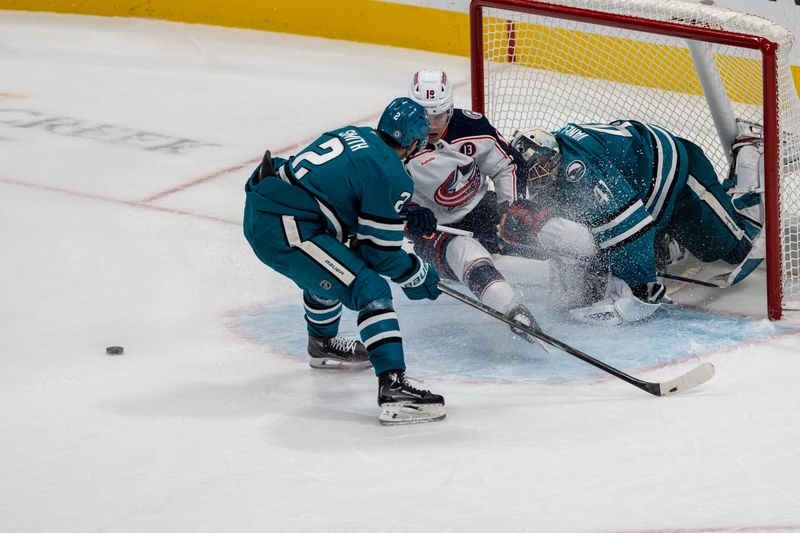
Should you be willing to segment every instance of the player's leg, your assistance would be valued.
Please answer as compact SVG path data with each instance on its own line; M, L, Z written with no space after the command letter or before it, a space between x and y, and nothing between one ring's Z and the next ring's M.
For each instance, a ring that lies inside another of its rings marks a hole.
M443 278L464 283L481 302L507 315L525 325L539 328L532 313L520 300L520 295L505 279L501 272L496 267L489 252L476 239L444 233L436 233L430 239L423 238L415 240L415 252L422 258L435 266ZM512 327L513 332L531 342L535 340L520 330Z
M762 227L764 218L763 203L764 181L764 152L763 133L760 126L742 121L737 121L739 133L732 147L734 162L731 169L729 178L726 182L726 191L731 197L735 211L752 224L758 227Z
M495 191L487 191L483 197L478 203L464 218L457 222L449 225L452 227L472 232L474 237L485 249L491 253L502 253L497 241L497 227L500 222L500 215L497 197Z
M652 229L633 240L600 252L595 246L569 247L569 253L550 261L552 296L556 304L567 308L572 317L583 322L605 325L615 325L640 321L650 318L660 307L660 303L669 303L664 297L664 286L656 282ZM547 245L554 250L568 245L571 235L578 238L585 233L567 231L571 226L556 225L552 228L562 228L561 243L555 241L560 233L550 232L545 225L538 236L555 242ZM581 243L584 239L573 238L575 242ZM574 254L579 250L583 251L581 255ZM560 220L556 218L548 223Z
M245 232L257 256L270 267L293 280L304 290L303 298L308 337L309 364L314 368L336 369L343 368L366 368L370 366L367 352L362 343L355 340L338 337L338 330L342 307L341 298L364 265L342 244L331 238L315 244L314 239L304 240L303 236L319 234L321 228L317 222L297 221L294 217L260 214L257 233Z
M752 247L752 241L760 229L742 217L735 209L728 194L719 182L713 167L700 148L687 140L680 139L686 149L689 160L689 173L686 186L679 192L671 218L666 227L667 233L679 242L701 261L710 262L721 260L731 264L738 264L746 258Z
M412 386L405 377L404 349L397 315L393 307L391 290L386 280L370 269L366 268L359 272L350 289L342 297L343 302L348 308L358 309L358 327L360 336L369 353L369 357L379 381L378 394L378 403L382 410L378 420L385 425L408 424L441 420L445 417L444 400L442 396Z
M442 396L413 387L405 377L404 349L397 315L393 307L392 293L387 281L367 266L358 252L343 245L330 235L320 233L310 238L302 247L308 259L316 263L318 268L328 269L333 264L332 272L351 272L355 276L335 276L330 278L331 286L329 291L334 298L346 307L358 311L357 323L360 337L375 372L379 379L378 402L382 410L378 420L384 425L407 424L442 420L445 416L444 400ZM319 292L314 283L319 276L305 282L305 287L313 293ZM328 313L336 312L328 308ZM314 245L318 251L314 252Z

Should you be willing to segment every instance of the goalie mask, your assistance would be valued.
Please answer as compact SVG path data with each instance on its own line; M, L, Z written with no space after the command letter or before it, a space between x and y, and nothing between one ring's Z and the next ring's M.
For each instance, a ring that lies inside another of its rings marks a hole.
M520 152L528 173L528 186L539 186L551 184L561 171L562 155L556 138L551 132L539 128L523 132L517 132L512 141L512 146Z

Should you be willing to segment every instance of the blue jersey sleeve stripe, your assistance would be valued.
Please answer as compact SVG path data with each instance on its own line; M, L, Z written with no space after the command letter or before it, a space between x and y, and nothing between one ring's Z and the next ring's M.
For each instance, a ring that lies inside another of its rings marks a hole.
M389 252L394 252L398 251L402 249L402 243L394 244L386 244L385 241L383 242L370 236L361 236L357 238L358 245L363 246L367 246L379 250Z
M602 231L601 228L607 225L629 210L633 206L644 206L637 197L633 196L617 210L603 214L589 224L592 227L597 228L597 231Z
M355 237L360 241L370 241L380 246L394 248L399 248L403 242L403 236L401 233L397 239L395 235L389 235L377 236L359 232Z
M651 217L648 216L637 223L625 231L607 239L597 239L597 244L599 249L604 250L614 247L621 246L628 242L635 239L641 233L648 230L651 226L653 221Z
M390 232L398 231L402 232L404 228L404 221L397 219L392 220L384 218L379 220L372 218L367 218L363 215L358 217L358 223L359 227L365 226L384 231L392 231Z
M636 200L621 212L620 212L610 221L600 226L596 226L591 229L592 233L596 235L611 231L627 222L634 222L637 220L648 220L652 223L652 219L649 215L640 201L637 198Z

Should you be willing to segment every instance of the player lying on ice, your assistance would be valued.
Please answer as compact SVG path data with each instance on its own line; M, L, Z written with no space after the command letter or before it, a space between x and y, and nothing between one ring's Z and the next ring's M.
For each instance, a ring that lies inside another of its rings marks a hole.
M735 284L751 272L764 257L759 233L763 222L762 200L763 144L758 127L740 122L740 135L731 149L735 160L729 179L720 182L710 161L698 146L658 126L629 120L602 124L568 124L554 133L539 129L517 134L511 143L521 154L529 174L528 199L515 202L502 217L498 234L508 244L536 250L544 257L551 258L551 272L557 273L562 288L570 294L571 315L581 320L614 324L637 321L650 317L664 301L665 287L656 281L658 249L666 242L677 243L702 262L723 261L731 266L726 284Z
M409 299L436 299L439 295L437 269L403 250L404 223L399 213L413 195L414 186L402 163L424 143L430 126L424 109L408 98L392 100L380 117L377 128L346 126L322 134L319 138L290 159L272 158L268 152L247 181L243 228L245 236L260 261L294 281L303 291L310 363L315 368L373 367L378 379L378 402L382 410L379 419L382 424L404 424L442 420L445 416L444 397L411 386L406 379L402 337L386 277L399 284ZM362 342L337 336L342 305L358 312L358 328Z
M520 300L520 295L505 279L493 262L491 252L497 252L497 226L502 205L509 205L524 194L527 175L524 171L520 156L482 114L454 108L451 87L445 73L440 70L429 69L415 72L410 85L408 96L425 108L431 124L426 148L412 157L405 165L415 183L413 202L403 211L407 219L406 230L418 255L435 266L443 278L463 283L485 304L528 326L538 327L532 313ZM476 238L435 231L437 223L472 232ZM511 330L530 341L534 340L515 328Z

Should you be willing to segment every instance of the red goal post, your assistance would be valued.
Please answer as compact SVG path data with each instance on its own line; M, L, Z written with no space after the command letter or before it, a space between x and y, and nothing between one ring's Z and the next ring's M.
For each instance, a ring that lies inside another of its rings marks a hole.
M783 309L800 309L800 113L788 55L793 39L789 31L766 19L711 6L671 0L472 0L470 8L472 88L472 108L487 115L503 134L510 135L519 128L543 127L554 130L568 122L605 122L620 119L633 119L656 123L702 146L720 176L726 177L730 166L730 144L735 133L734 117L764 125L766 291L768 317L778 320Z

